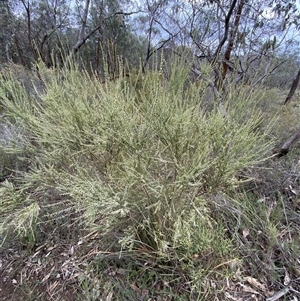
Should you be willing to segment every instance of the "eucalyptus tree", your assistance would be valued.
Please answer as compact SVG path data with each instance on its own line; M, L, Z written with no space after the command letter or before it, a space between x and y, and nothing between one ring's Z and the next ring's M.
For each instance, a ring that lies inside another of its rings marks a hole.
M16 34L18 34L20 27L20 16L19 18L20 10L20 6L18 1L14 0L0 0L0 61L3 62L15 61L19 62L18 57L18 53L20 52L16 46L18 46L18 43L16 43Z
M108 53L108 48L115 49L116 53L125 54L135 56L141 55L141 50L144 44L139 41L132 32L128 20L129 16L133 13L133 9L127 9L129 2L123 2L115 0L107 0L103 1L97 0L86 0L82 1L78 0L10 0L12 1L1 0L0 5L0 19L1 31L0 36L1 42L1 59L6 61L12 59L15 63L19 63L29 67L37 60L42 60L47 66L51 66L68 54L75 55L81 50L79 55L88 66L91 63L97 67L97 62L101 56L102 50L106 48L106 53ZM135 53L129 50L132 46L135 47ZM84 49L81 48L85 45Z
M135 20L135 24L139 29L140 34L145 36L147 41L146 52L143 65L144 68L148 64L150 59L154 53L161 49L165 49L171 46L171 48L184 44L184 41L179 39L184 35L183 26L184 20L182 19L185 5L179 1L170 0L146 0L144 3L140 4L140 10L141 12Z
M229 71L232 70L238 81L246 79L250 85L255 85L261 82L270 72L275 71L282 62L277 59L279 55L286 53L291 46L294 37L288 33L292 30L292 24L286 24L283 28L282 24L284 20L276 12L276 7L272 2L263 0L259 1L241 1L213 1L201 8L198 2L193 6L193 20L191 30L191 34L198 57L203 58L207 58L215 64L219 82L221 85ZM194 20L203 20L202 14L205 13L205 19L210 19L210 27L199 26ZM267 61L267 64L262 64L263 61ZM213 18L209 18L209 15L215 16Z
M299 21L299 14L295 1L261 0L147 0L143 1L125 0L11 0L8 5L11 18L15 21L6 23L5 18L1 18L2 25L2 38L7 39L2 45L2 59L5 52L6 59L13 57L14 61L28 66L34 61L42 59L49 67L55 62L51 59L68 53L81 59L84 64L98 70L103 69L103 59L113 63L109 68L115 73L119 54L125 57L132 64L137 64L141 56L146 67L155 51L163 49L165 53L173 52L183 57L189 54L186 59L191 62L192 70L198 78L202 77L203 60L213 66L213 85L220 90L229 82L238 82L243 81L253 86L267 79L270 73L275 73L285 62L282 58L288 53L293 54L295 37L291 33ZM9 50L4 52L4 47Z
M108 69L109 76L115 77L120 72L119 65L125 62L120 58L125 58L131 62L138 61L137 57L142 56L143 43L133 32L129 21L129 17L139 12L132 6L130 1L125 2L114 0L87 0L81 1L77 0L75 8L75 17L79 29L76 41L72 46L70 50L70 55L80 59L80 62L84 64L87 69L91 68L99 74L103 75L104 69Z
M66 29L69 24L70 6L70 1L66 0L41 0L37 1L29 0L23 0L19 1L11 1L11 11L15 18L12 50L14 54L13 60L26 66L30 66L32 62L41 59L49 66L53 64L52 59L52 55L58 55L60 51L65 46L61 45L63 36Z
M213 66L215 81L214 86L220 89L227 77L235 82L244 81L253 86L264 81L269 74L275 72L282 63L282 56L294 47L295 36L291 34L296 22L288 22L292 15L297 15L296 7L289 2L284 5L279 1L265 0L210 0L197 1L191 0L187 1L177 0L146 0L141 7L141 13L137 21L147 38L148 44L145 64L157 49L173 49L178 55L178 49L184 49L189 48L193 54L192 63L194 72L201 77L201 69L202 61L208 62ZM234 79L230 77L233 73Z
M98 72L103 72L104 63L109 70L110 76L115 76L120 72L119 68L119 64L122 64L121 57L127 59L132 65L136 60L138 63L138 57L142 56L143 42L138 39L133 33L130 24L130 16L131 16L139 12L130 7L130 1L110 0L95 0L91 2L90 12L87 18L87 25L86 29L88 38L86 47L81 51L81 56L85 56Z

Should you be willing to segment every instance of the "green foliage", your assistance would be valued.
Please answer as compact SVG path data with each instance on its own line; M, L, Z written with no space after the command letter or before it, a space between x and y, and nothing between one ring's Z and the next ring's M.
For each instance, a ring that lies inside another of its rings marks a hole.
M206 88L190 83L186 67L180 64L173 67L170 80L166 80L162 71L155 71L103 84L74 68L67 71L63 78L54 72L45 82L45 91L31 95L24 93L24 87L9 79L0 83L0 95L6 123L21 128L23 133L15 148L25 150L27 161L31 162L27 170L12 182L4 182L1 189L2 233L11 229L21 237L27 237L30 232L33 238L48 218L55 219L65 215L68 227L79 221L81 229L100 232L104 242L108 240L120 245L117 249L158 254L163 261L176 260L187 270L192 271L195 265L202 264L199 272L190 272L194 280L220 268L226 268L225 262L234 258L231 239L227 237L224 225L219 223L211 210L210 195L220 192L231 192L238 183L237 175L242 170L253 166L264 159L271 146L265 139L268 129L263 133L257 130L262 119L250 94L239 94L234 90L223 107L227 108L226 116L217 107L210 112L201 109L201 93ZM47 198L55 190L57 197ZM211 260L207 262L207 257L212 254ZM32 237L28 243L32 245Z

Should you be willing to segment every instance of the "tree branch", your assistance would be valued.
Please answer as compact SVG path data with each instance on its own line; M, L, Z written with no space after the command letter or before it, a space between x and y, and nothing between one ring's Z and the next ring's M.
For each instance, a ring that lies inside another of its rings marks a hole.
M130 12L121 12L123 11L116 12L109 16L103 19L101 23L93 29L85 36L81 37L79 35L79 38L77 42L73 47L71 52L74 56L79 50L94 33L98 31L101 27L104 21L105 21L115 16L119 15L128 16L140 12L139 9L138 11ZM81 30L81 34L84 33L84 30ZM90 0L86 0L88 1Z
M225 43L228 38L229 29L230 25L230 19L233 13L233 11L236 5L237 1L238 0L233 0L231 4L230 8L226 16L225 21L225 28L224 35L216 50L214 54L214 56L213 65L217 60L218 56L221 50L221 49Z

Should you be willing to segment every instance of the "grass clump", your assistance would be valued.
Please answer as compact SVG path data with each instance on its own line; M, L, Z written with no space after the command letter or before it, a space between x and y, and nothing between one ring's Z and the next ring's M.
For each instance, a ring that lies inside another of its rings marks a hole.
M187 292L198 294L206 290L203 280L208 274L217 279L221 271L227 275L233 273L231 262L237 262L237 254L225 223L221 222L215 215L212 196L221 193L226 194L235 190L240 172L264 160L271 146L267 141L268 129L263 132L258 130L263 117L256 109L251 95L231 96L225 106L228 110L225 116L215 105L209 113L202 108L200 91L205 91L204 85L191 83L183 65L172 67L171 80L166 80L161 70L103 84L74 68L67 71L63 79L56 73L45 81L45 90L29 96L21 85L7 78L0 83L0 96L3 109L3 123L20 128L23 133L14 149L3 147L7 154L23 149L19 156L30 164L15 178L2 183L1 190L1 235L12 231L31 246L42 244L50 233L71 239L94 232L99 233L99 247L108 252L116 252L122 257L129 253L143 261L144 255L150 263L167 269L170 264L174 265L173 272L186 275ZM86 286L86 278L82 283Z

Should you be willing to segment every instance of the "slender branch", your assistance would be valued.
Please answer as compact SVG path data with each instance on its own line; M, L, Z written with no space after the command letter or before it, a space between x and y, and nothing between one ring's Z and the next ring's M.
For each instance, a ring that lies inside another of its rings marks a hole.
M287 58L286 60L284 60L275 66L270 70L267 69L270 67L270 66L272 62L269 63L265 69L265 74L264 74L258 79L257 80L254 84L251 84L251 87L254 87L259 83L265 78L274 72L275 70L286 62L287 62Z

